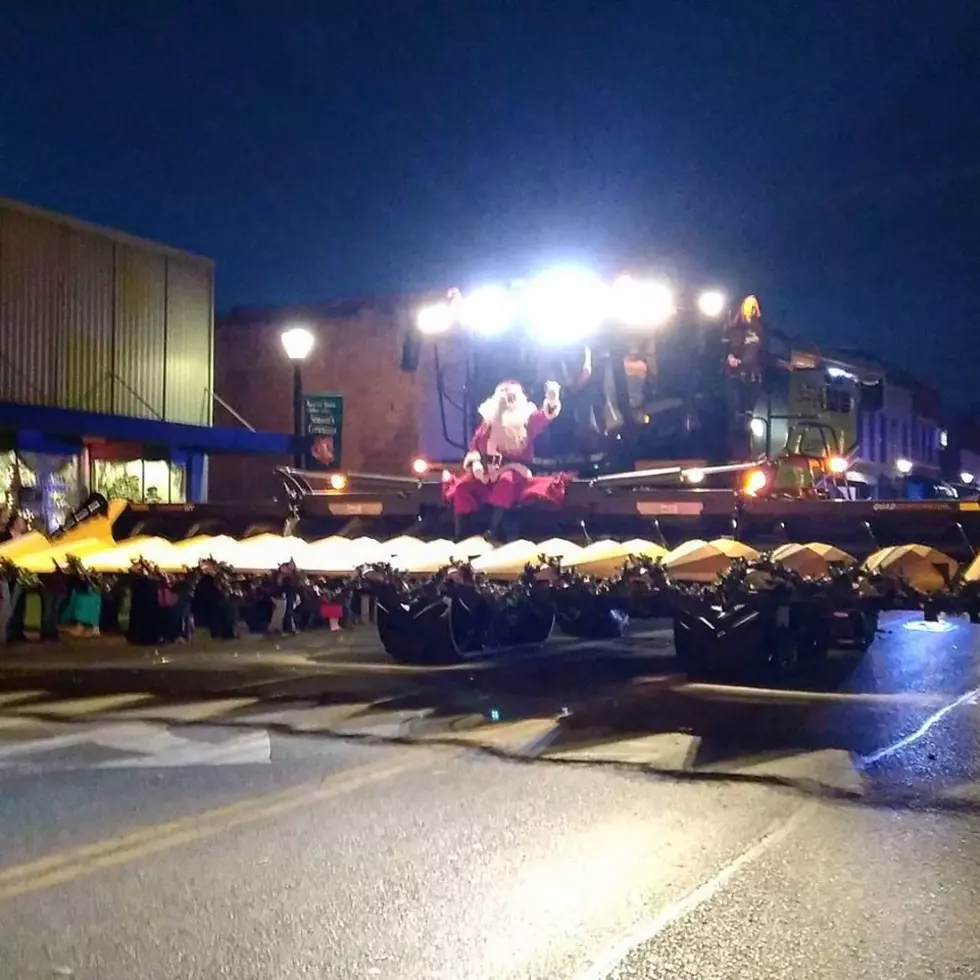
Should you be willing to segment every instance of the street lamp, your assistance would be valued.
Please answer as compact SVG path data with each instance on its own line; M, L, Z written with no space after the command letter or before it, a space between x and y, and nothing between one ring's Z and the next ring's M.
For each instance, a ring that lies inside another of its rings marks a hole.
M313 333L306 327L297 325L284 330L281 335L281 341L286 354L293 367L293 412L294 436L298 439L303 436L302 364L312 349L315 339ZM302 453L297 450L294 455L294 466L298 469L302 467L303 461Z

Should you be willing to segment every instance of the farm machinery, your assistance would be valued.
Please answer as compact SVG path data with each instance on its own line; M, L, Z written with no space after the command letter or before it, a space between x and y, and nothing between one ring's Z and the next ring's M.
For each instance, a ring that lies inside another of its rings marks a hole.
M931 621L946 613L979 618L980 502L950 496L913 500L900 496L860 500L851 478L862 411L881 407L882 372L794 344L769 326L754 295L732 304L716 289L685 297L663 283L623 277L608 285L585 273L562 270L529 282L448 295L422 310L405 343L403 367L411 371L428 345L433 352L442 455L418 456L403 474L281 468L282 497L263 506L130 504L114 523L113 536L230 534L243 539L264 532L292 536L307 557L306 570L373 597L383 646L398 661L445 663L545 641L555 626L579 638L620 636L631 617L672 620L678 657L692 673L751 664L775 672L823 656L832 645L868 649L882 609L917 608ZM561 504L514 507L489 540L485 534L461 535L446 500L447 487L458 479L481 403L504 377L533 394L558 381L562 410L541 435L532 464L535 474L562 474Z

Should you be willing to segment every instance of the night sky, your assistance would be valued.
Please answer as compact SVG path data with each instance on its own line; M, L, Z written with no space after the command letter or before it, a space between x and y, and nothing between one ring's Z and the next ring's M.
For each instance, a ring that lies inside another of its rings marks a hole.
M585 260L606 272L650 267L759 294L773 325L820 342L860 344L915 370L960 402L977 399L976 310L980 296L980 6L977 0L697 0L330 0L240 4L219 1L154 3L39 1L6 5L0 35L0 193L208 255L218 262L219 308L475 283L494 275L521 276L553 260Z

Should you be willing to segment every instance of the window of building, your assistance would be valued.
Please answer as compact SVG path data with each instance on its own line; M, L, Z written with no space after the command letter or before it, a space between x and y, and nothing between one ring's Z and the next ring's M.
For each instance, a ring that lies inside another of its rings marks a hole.
M1 452L0 457L0 505L11 507L17 505L30 525L42 530L51 530L60 525L79 501L80 495L78 457L33 453Z
M186 503L186 471L184 466L161 460L134 460L130 461L94 460L91 465L90 484L92 490L101 493L109 499L115 498L148 503Z

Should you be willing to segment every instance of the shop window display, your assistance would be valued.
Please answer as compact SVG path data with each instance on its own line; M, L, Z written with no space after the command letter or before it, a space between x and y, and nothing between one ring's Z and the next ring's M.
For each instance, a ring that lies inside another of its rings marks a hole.
M121 461L97 460L92 462L90 487L110 499L116 498L149 503L186 503L186 471L184 466L161 460L141 460Z

